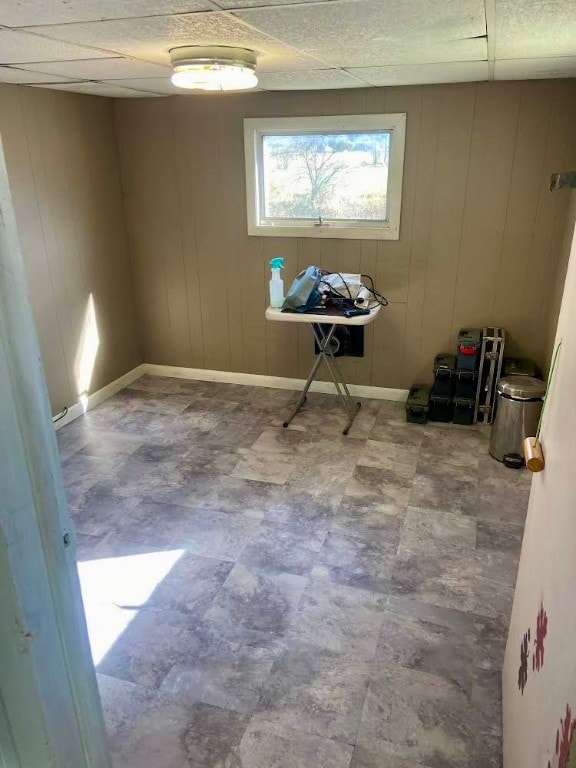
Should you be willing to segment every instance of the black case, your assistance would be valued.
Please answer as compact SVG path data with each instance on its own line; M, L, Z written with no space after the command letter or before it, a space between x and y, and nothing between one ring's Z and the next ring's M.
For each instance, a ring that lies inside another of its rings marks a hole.
M436 395L432 393L430 397L429 416L430 421L441 422L447 423L452 421L453 413L453 401L451 397L447 396Z
M406 403L406 421L413 423L423 424L427 423L428 419L430 392L430 388L428 385L416 384L411 387Z
M468 425L472 425L474 422L475 400L471 398L454 398L454 411L453 420L455 424Z
M454 376L456 365L456 356L448 354L442 353L435 356L433 369L434 373L434 383L432 389L432 395L440 397L452 397L454 386Z
M475 400L477 392L478 378L478 371L457 371L456 374L455 396L459 398L466 398Z
M482 331L479 329L461 329L458 334L457 353L457 366L458 370L469 370L473 371L479 368L482 340Z

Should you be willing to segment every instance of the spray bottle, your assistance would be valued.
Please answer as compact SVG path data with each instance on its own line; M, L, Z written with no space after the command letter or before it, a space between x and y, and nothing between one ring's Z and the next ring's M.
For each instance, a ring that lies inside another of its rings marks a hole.
M270 306L273 308L279 308L282 306L284 299L284 288L283 281L280 276L280 270L284 268L283 257L273 257L270 261L270 265L272 273L272 277L269 283L270 299Z

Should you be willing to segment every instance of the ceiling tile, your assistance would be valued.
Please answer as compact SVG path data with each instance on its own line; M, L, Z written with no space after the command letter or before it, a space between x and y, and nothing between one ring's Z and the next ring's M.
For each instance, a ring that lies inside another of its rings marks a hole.
M185 93L184 89L177 88L172 84L169 77L161 78L129 78L110 81L111 84L157 94L174 95Z
M119 0L62 0L0 0L0 25L14 27L77 22L180 13L211 10L218 7L210 0Z
M231 10L260 7L265 7L281 5L302 5L308 3L318 2L318 0L212 0L224 10ZM326 2L338 2L338 0L323 0Z
M259 85L265 90L304 90L327 89L366 87L366 83L359 80L351 74L339 69L326 70L268 73L262 73L259 77Z
M495 64L495 79L502 80L559 78L568 77L576 77L576 56L567 56L539 59L522 59L498 60Z
M495 49L496 59L512 59L569 56L576 56L576 2L571 0L499 0L496 4L496 15L495 19L496 37Z
M189 90L175 87L169 78L137 78L135 79L127 79L108 81L111 84L119 85L123 87L132 88L153 94L188 96L199 96L218 95L218 92L205 93L205 92ZM234 93L252 93L263 89L255 88L248 91L237 91Z
M169 48L181 45L229 45L250 48L258 52L258 71L268 71L306 69L316 69L320 66L316 60L289 47L244 24L229 13L211 12L135 19L44 27L36 27L35 30L67 42L100 47L108 50L165 65L170 65Z
M0 28L0 64L17 64L33 62L78 59L90 59L109 56L108 53L90 48L86 48L64 42L57 41L23 31L14 31Z
M237 16L264 32L337 67L376 66L386 64L481 60L487 58L483 0L444 0L432 3L427 0L343 0L339 2L263 8L234 12Z
M367 83L374 86L385 86L419 84L444 83L479 81L488 80L488 61L475 61L473 62L458 62L427 64L405 65L364 68L354 68L350 70L353 74Z
M77 80L104 80L134 77L139 78L169 76L172 70L169 68L146 62L122 58L99 58L101 59L37 63L29 65L23 65L23 68L28 68Z
M0 82L9 83L27 84L40 83L64 82L67 78L12 67L0 66Z
M146 93L119 86L114 82L105 83L97 82L84 82L82 83L73 83L32 86L35 87L40 87L79 93L121 98L134 97L136 98L158 96L162 94Z

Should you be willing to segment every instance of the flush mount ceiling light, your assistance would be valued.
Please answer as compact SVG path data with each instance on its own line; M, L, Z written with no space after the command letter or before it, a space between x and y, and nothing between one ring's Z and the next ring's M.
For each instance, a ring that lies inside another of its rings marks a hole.
M195 89L214 91L222 91L248 89L256 86L258 81L255 71L257 57L254 51L242 48L222 46L203 47L195 46L187 46L170 49L170 54L174 73L171 79L176 88Z

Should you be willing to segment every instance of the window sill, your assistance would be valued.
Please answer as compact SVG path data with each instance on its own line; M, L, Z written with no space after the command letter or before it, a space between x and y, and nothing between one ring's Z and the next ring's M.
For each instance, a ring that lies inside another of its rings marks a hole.
M310 226L281 226L269 224L262 225L248 224L248 236L255 236L285 237L308 238L350 239L361 240L399 240L399 229L390 226L368 227L349 227L336 225Z

